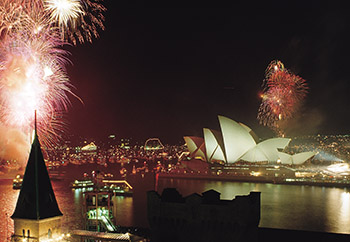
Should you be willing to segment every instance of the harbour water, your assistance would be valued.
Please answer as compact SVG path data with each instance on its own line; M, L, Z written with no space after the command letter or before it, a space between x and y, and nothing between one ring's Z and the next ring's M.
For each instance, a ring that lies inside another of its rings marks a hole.
M262 183L244 183L225 181L214 181L161 178L156 183L152 172L143 176L139 175L129 176L127 181L135 187L133 197L119 197L117 207L117 224L123 226L131 226L148 227L147 218L147 208L146 191L156 189L160 194L165 187L176 187L184 197L195 192L199 194L210 189L214 189L221 193L221 199L232 199L237 195L245 195L252 191L261 191L261 214L260 227L276 228L343 233L350 234L350 189L312 186L281 185ZM63 232L67 232L72 229L83 229L82 202L83 189L72 190L69 186L72 179L64 180L53 180L52 183L60 209L64 215L62 221ZM1 218L0 223L0 241L6 241L6 237L13 232L13 222L10 217L14 211L19 191L12 189L12 180L4 179L0 181L0 214Z

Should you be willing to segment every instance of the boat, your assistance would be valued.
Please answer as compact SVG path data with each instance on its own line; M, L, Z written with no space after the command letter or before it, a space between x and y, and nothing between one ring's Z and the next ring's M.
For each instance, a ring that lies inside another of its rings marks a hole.
M125 180L119 180L113 179L113 174L109 173L105 174L99 171L92 171L92 175L91 176L87 173L83 173L83 178L80 180L76 180L72 182L70 187L74 189L83 188L93 188L94 191L106 192L110 192L116 195L117 196L132 196L133 194L133 187Z
M22 184L23 180L23 176L19 174L13 179L13 189L21 189Z
M70 186L72 189L87 188L94 187L95 185L93 178L94 178L95 172L94 170L92 173L92 176L85 172L83 175L83 178L74 180L75 181L71 182Z
M132 187L127 181L123 180L104 180L99 184L101 185L96 185L93 181L89 180L76 180L70 184L72 189L87 188L92 188L96 191L105 192L111 192L117 196L132 196L133 194L133 189Z
M76 189L81 188L85 188L94 187L94 182L92 180L86 179L84 180L75 180L75 181L71 183L71 188Z
M111 180L103 179L102 182L103 186L102 186L98 189L101 191L105 191L112 192L117 196L132 196L133 194L133 187L125 180Z

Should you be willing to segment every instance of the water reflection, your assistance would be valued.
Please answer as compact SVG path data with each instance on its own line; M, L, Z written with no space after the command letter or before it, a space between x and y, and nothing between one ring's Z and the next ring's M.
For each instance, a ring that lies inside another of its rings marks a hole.
M336 230L340 233L349 233L350 215L350 194L347 190L334 188L328 191L327 196L327 217L329 217L326 225L328 230Z
M341 230L346 230L346 228L342 227L345 225L350 223L350 193L345 191L345 192L343 191L341 195L341 200L340 215L339 220L342 221L341 225L343 225L341 228Z
M124 197L118 196L116 200L117 204L116 209L116 221L118 225L125 226L133 226L134 217L133 216L133 198L131 197Z
M13 190L12 187L12 180L0 180L0 195L1 193L0 200L1 207L0 210L0 241L6 241L6 237L11 235L13 231L13 221L10 217L14 211L14 210L19 192L19 190Z
M238 195L246 195L253 191L261 191L261 215L260 226L265 227L317 231L322 231L340 233L350 233L350 189L319 187L265 184L263 183L245 183L218 181L191 180L169 179L158 179L158 192L161 193L165 187L176 187L183 196L186 196L196 192L200 194L207 190L214 189L221 193L221 199L226 199L231 200ZM136 226L147 227L147 201L146 192L154 189L154 178L145 176L144 178L129 179L134 188L134 193L133 197L118 197L116 211L117 216L116 220L118 225L127 226ZM79 189L73 190L69 188L69 182L63 181L53 181L52 183L59 206L64 215L62 219L62 232L66 232L71 229L83 229L83 225L82 202L84 190ZM11 181L0 180L0 204L2 205L0 209L0 217L5 218L7 213L7 217L13 213L18 196L19 190L13 190ZM0 241L5 241L7 228L12 232L13 230L13 223L12 219L0 219Z
M221 193L221 199L232 199L237 195L246 195L253 191L261 191L261 215L260 226L264 227L316 231L322 231L340 233L350 233L350 193L344 191L344 189L323 187L286 185L281 185L258 183L238 183L234 182L196 181L180 180L177 185L180 192L184 195L188 195L194 192L201 193L210 189L214 189ZM162 187L167 187L167 180L163 179L160 183Z

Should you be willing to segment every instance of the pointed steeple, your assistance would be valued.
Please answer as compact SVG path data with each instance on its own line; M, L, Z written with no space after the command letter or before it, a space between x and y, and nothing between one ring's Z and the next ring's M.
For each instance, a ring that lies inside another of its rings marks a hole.
M34 131L36 137L37 135L37 113L35 109L34 122Z
M37 220L59 216L63 215L62 214L58 206L45 163L37 133L36 112L35 113L35 134L26 168L23 179L22 185L17 202L15 210L11 218L32 219Z

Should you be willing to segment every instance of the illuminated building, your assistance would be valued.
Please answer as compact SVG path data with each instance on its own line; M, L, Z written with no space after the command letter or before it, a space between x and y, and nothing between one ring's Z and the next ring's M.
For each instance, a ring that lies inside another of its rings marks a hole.
M237 161L247 152L252 148L256 146L256 142L255 141L246 128L245 128L238 123L228 118L219 115L219 121L223 138L224 145L226 156L226 163L233 163Z
M314 156L316 152L305 152L292 155L282 152L287 147L291 140L288 138L273 138L258 142L258 139L254 132L247 126L241 123L238 123L226 117L218 116L221 129L221 132L205 128L203 129L204 139L200 137L187 136L183 137L190 153L190 158L200 158L200 159L211 163L216 162L230 164L240 161L253 162L264 162L276 164L276 163L298 165L302 164L307 160Z
M161 142L159 138L150 138L146 140L144 147L145 150L160 150L164 149L164 145Z
M109 139L114 140L115 140L116 136L113 134L112 134L108 136Z
M112 196L111 192L105 191L106 192L95 190L93 191L89 191L84 193L84 214L86 214L86 229L92 231L114 232L116 229L114 225L111 221L112 216L111 215L113 206L113 210L114 216L116 216L115 210L116 202L111 205L111 200L115 199L117 198Z
M209 161L215 160L219 160L223 161L227 159L225 159L225 154L223 148L224 147L221 133L217 131L204 128L203 130L205 143L206 153L207 156Z
M52 239L58 240L63 239L64 235L61 234L61 220L62 214L58 206L44 160L39 140L35 129L35 134L22 183L22 187L19 194L15 210L11 217L14 221L14 232L11 241L23 241L30 242L39 241L43 242Z
M130 139L128 138L122 138L120 141L120 148L126 149L130 149Z
M299 165L303 163L307 160L314 156L315 156L315 152L303 152L292 155L287 154L282 152L279 152L279 156L282 164Z
M87 152L92 152L97 150L97 146L92 142L82 147L81 150Z
M187 147L190 153L190 157L193 158L200 159L205 161L207 160L206 156L205 145L203 138L199 137L191 136L185 136L184 139L187 145Z

